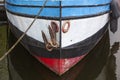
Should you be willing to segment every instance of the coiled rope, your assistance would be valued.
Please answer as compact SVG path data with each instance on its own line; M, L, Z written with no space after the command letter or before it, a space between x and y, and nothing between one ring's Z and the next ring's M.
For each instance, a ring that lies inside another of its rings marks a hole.
M21 41L28 31L32 26L36 20L37 19L44 8L48 0L45 0L44 4L43 5L40 9L37 15L36 15L34 19L26 30L20 37L9 50L0 58L0 62L1 61L13 50L20 41Z

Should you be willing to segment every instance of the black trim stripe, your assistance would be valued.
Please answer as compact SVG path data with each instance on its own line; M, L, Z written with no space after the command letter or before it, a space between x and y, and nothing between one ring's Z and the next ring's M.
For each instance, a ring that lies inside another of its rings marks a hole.
M65 48L62 48L55 49L52 51L51 52L47 51L44 45L44 43L42 43L26 35L25 36L22 40L23 45L26 47L31 54L43 57L50 58L64 58L62 59L67 58L72 58L77 57L83 55L87 53L95 47L95 46L100 40L105 32L107 31L108 27L108 22L104 27L97 32L97 33L81 42L74 44ZM19 38L21 34L22 35L24 33L19 30L9 22L9 23L11 27L12 32L14 33L17 38ZM61 52L60 50L61 49Z
M65 6L61 6L63 8L70 8L83 7L96 7L103 6L110 5L111 1L110 3L103 4L91 5L77 5ZM13 6L26 7L43 7L41 6L37 5L39 6L35 5L26 5L14 4L6 1L6 4ZM49 6L45 6L45 8L60 8L60 6Z
M105 11L107 12L103 12L96 14L91 15L79 16L75 16L65 17L61 17L61 20L69 20L78 19L87 18L94 17L98 16L103 15L110 12L111 11ZM33 18L35 18L36 15L31 15L20 13L13 12L7 9L6 9L9 13L19 16ZM58 20L59 22L60 17L51 17L39 16L38 19L42 19L51 20Z

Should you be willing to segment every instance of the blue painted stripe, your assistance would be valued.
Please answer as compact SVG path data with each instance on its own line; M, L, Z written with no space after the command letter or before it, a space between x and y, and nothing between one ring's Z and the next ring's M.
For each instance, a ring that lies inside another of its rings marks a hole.
M104 6L92 7L84 7L70 8L62 8L62 17L71 17L71 16L75 17L79 16L80 18L80 16L91 15L97 14L108 11L110 10L110 6L108 5ZM30 8L32 7L26 7L12 6L7 4L6 7L8 10L16 13L20 13L28 15L36 15L40 9L36 7ZM40 16L51 17L59 17L60 15L60 8L44 8L40 15Z
M109 4L108 6L95 7L91 7L77 8L63 8L62 11L62 16L64 17L75 16L79 16L92 15L97 14L111 10L110 9Z
M36 15L40 9L41 8L34 8L26 7L22 7L14 6L6 5L6 8L10 11L17 13L20 13L28 15ZM40 16L53 17L59 17L60 12L60 8L44 8L40 15Z
M7 0L5 1L12 4L21 5L30 5L39 6L43 6L43 5L45 1L46 0ZM60 1L54 1L48 0L48 3L47 1L46 6L60 6Z
M111 0L75 0L77 1L73 0L64 0L63 2L62 0L62 4L61 2L62 6L66 6L77 5L93 5L106 4L111 2Z
M48 6L60 6L60 1L62 1L61 5L63 6L67 6L76 5L74 6L79 5L77 6L84 5L93 5L106 4L111 2L111 0L48 0L47 4L45 5ZM7 2L18 5L29 5L42 6L45 0L6 0Z

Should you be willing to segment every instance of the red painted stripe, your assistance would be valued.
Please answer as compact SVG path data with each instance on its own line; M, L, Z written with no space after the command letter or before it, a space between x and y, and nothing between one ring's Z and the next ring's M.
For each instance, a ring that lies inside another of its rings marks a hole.
M46 58L38 56L35 56L38 60L51 70L56 73L60 75L61 75L67 71L76 64L84 58L87 54L77 57L73 58L70 58L66 59L68 58L64 59L60 59L50 58Z

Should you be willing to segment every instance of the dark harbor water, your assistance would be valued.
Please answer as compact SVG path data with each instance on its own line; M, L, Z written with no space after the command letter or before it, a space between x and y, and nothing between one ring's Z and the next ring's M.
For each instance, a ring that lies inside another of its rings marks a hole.
M120 58L119 41L120 39L118 39L119 37L119 33L118 32L114 34L118 36L113 37L113 34L108 32L108 30L104 35L104 36L101 40L95 47L92 51L90 51L89 55L85 56L87 57L85 58L76 65L63 75L61 76L59 76L54 73L37 61L34 57L30 55L26 49L20 44L19 43L16 47L6 59L1 62L0 63L0 80L120 80L120 76L119 78L120 72ZM1 57L6 50L6 44L10 46L9 47L16 41L16 39L12 33L10 31L8 37L8 43L6 37L7 37L6 25L1 25L0 30L0 36L2 36L4 37L1 37L0 46L0 55ZM115 38L112 40L110 39ZM109 36L110 34L110 38ZM9 75L8 73L9 71Z
M0 57L6 52L7 42L7 32L6 34L7 26L5 25L0 25ZM6 58L0 62L0 80L8 80L9 76L8 78L8 73L7 62L7 58Z

